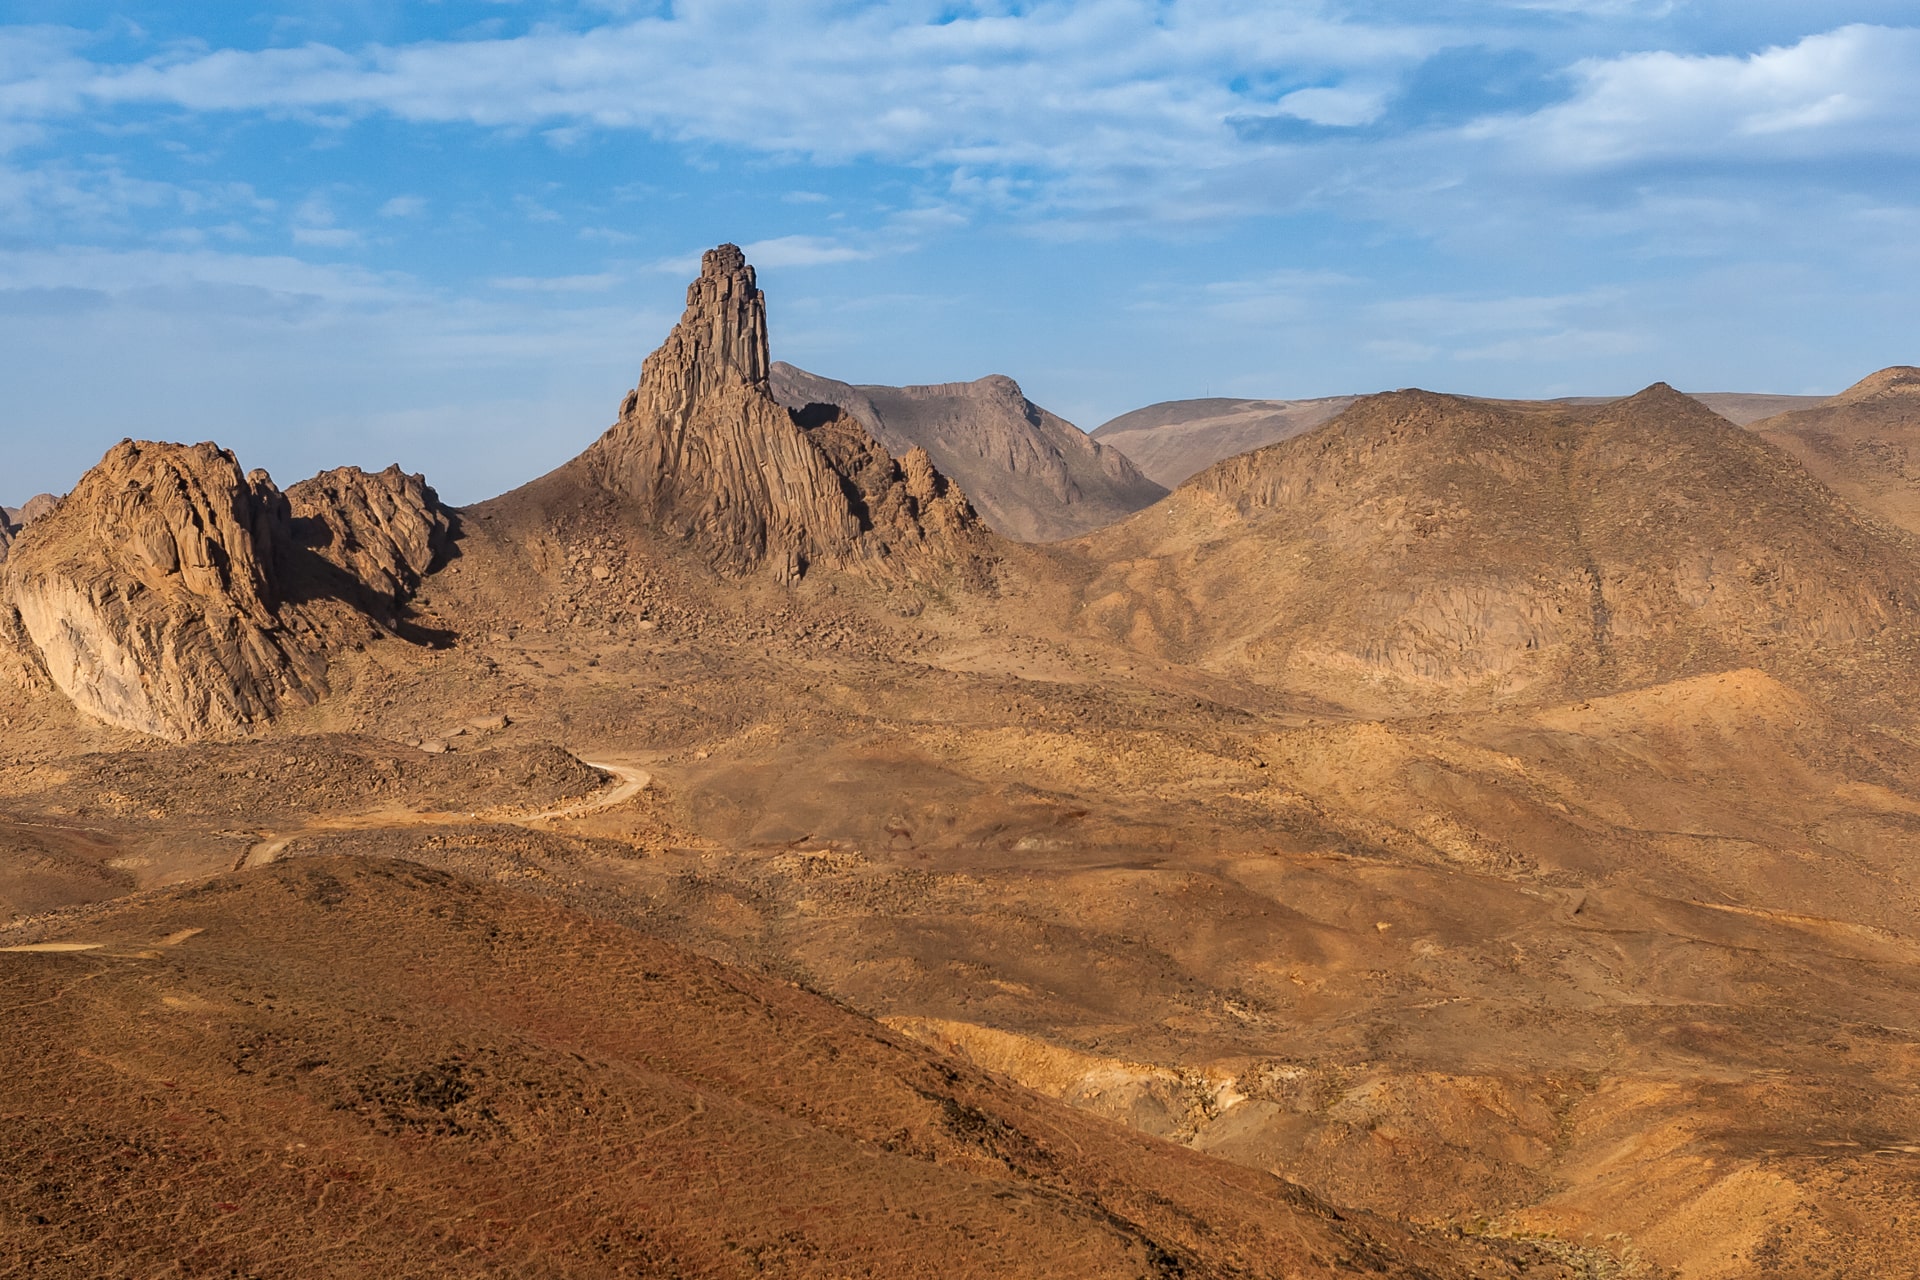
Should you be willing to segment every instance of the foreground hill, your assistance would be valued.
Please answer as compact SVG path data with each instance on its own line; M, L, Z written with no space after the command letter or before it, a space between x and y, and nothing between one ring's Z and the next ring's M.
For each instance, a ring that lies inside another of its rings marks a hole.
M1782 453L1662 384L1631 398L1594 407L1481 401L1409 391L1366 398L1314 433L1214 465L1156 508L1078 544L1090 567L1079 597L1082 623L1153 655L1241 673L1360 705L1455 706L1613 689L1702 670L1754 664L1828 681L1873 680L1890 649L1909 642L1920 592L1920 555L1910 541L1864 518Z
M996 375L971 382L899 387L849 384L818 376L784 363L773 364L771 383L775 397L795 411L817 403L837 406L858 420L886 447L898 453L918 447L965 489L990 526L1003 536L1022 541L1046 542L1069 537L1109 524L1164 497L1165 486L1141 474L1126 455L1090 438L1073 425L1027 400L1014 380Z
M1900 365L1876 372L1830 400L1755 421L1752 429L1799 460L1810 472L1858 506L1912 533L1920 533L1920 369Z
M30 1275L103 1277L156 1274L654 1276L1311 1276L1456 1277L1522 1274L1521 1265L1487 1249L1422 1240L1364 1215L1344 1218L1284 1180L1160 1144L944 1060L811 993L696 958L670 945L525 897L404 862L322 857L99 910L55 941L0 949L0 995L11 1021L0 1047L0 1101L9 1137L0 1147L0 1254ZM1529 1276L1566 1274L1542 1256L1516 1248Z

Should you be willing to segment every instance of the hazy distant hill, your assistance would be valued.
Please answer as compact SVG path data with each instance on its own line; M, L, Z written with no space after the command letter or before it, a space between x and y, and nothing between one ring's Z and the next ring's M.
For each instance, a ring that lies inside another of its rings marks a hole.
M1319 426L1352 403L1355 397L1347 396L1295 401L1213 398L1161 402L1121 415L1093 430L1092 438L1125 454L1152 480L1172 488L1220 459L1278 442Z
M1161 402L1120 415L1092 431L1092 437L1127 455L1150 478L1171 488L1219 460L1285 440L1325 423L1354 402L1357 396L1339 396L1302 400L1207 398ZM1825 398L1711 391L1691 397L1742 427L1759 419L1824 403ZM1610 403L1613 397L1571 397L1548 402L1575 406Z
M1027 400L1014 380L997 374L971 382L913 386L853 385L815 375L780 361L771 366L774 396L792 410L811 404L835 404L858 420L886 447L899 454L917 446L925 449L939 470L956 481L995 532L1022 541L1054 541L1101 527L1155 502L1166 493L1166 486L1142 474L1125 453L1090 438L1075 426Z

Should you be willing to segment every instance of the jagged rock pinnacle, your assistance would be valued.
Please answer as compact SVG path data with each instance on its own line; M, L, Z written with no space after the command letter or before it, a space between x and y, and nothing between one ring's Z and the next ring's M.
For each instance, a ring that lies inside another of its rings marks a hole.
M942 483L937 500L953 508L937 517L910 493L898 463L850 418L827 433L821 429L845 415L795 415L777 403L770 389L765 300L740 248L726 243L704 254L701 275L688 287L686 312L661 346L644 361L640 382L625 399L619 420L581 459L595 485L628 499L648 523L695 546L723 573L740 574L765 568L790 583L817 561L879 563L902 551L930 549L930 534L947 560L973 557L977 520L959 492ZM901 502L891 502L891 488L900 487Z

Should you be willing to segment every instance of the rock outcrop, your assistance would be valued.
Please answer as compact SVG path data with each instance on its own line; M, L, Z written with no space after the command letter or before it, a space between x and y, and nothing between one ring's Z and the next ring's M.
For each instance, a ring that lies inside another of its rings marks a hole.
M704 255L701 275L688 289L686 313L661 347L645 360L639 385L625 399L618 422L568 469L584 475L592 486L618 496L645 524L693 546L722 574L741 575L764 570L791 584L816 563L852 565L910 578L976 564L984 552L983 531L965 496L939 476L926 456L897 459L843 413L796 416L778 403L770 391L765 301L739 248L725 244Z
M797 412L817 403L836 406L856 419L880 443L897 454L923 447L939 470L960 483L994 532L1016 540L1043 542L1071 537L1109 524L1164 497L1167 489L1144 476L1125 455L1092 439L1069 422L1030 402L1013 379L995 374L972 382L913 386L854 385L815 375L788 364L774 363L770 381L775 398Z
M6 595L54 685L86 713L121 727L174 739L242 734L288 703L309 703L326 691L324 655L279 618L273 576L289 545L288 504L263 471L244 476L233 454L210 444L186 446L123 441L84 477L71 496L25 530L6 566Z
M452 517L422 475L404 473L397 464L372 474L355 467L341 467L288 487L292 539L359 582L375 601L393 609L414 593L446 545Z

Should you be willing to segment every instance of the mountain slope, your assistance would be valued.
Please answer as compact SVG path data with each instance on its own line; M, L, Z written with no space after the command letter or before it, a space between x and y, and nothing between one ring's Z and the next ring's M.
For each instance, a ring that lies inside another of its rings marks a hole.
M1413 391L1366 398L1314 433L1222 462L1190 480L1159 509L1077 544L1088 563L1081 623L1154 653L1208 663L1361 703L1477 705L1486 700L1594 691L1716 668L1751 665L1873 683L1879 643L1906 644L1920 590L1920 559L1911 543L1865 520L1783 454L1661 384L1629 399L1593 407L1477 401Z
M814 375L789 364L774 363L770 385L780 402L797 411L814 404L836 405L859 421L886 447L897 452L923 447L941 472L959 481L994 531L1015 540L1043 542L1070 537L1110 523L1163 497L1166 489L1143 475L1125 456L1089 438L1076 427L1027 400L1014 380L996 374L973 382L899 387L849 384Z
M1829 401L1753 422L1751 429L1797 458L1812 473L1856 505L1908 531L1920 534L1920 368L1898 366L1878 371Z
M1066 1109L930 1053L821 998L529 897L400 861L324 856L97 909L48 950L0 950L0 996L12 1022L0 1045L0 1100L9 1124L0 1152L0 1252L35 1275L109 1277L183 1268L194 1274L481 1276L687 1275L1189 1277L1264 1275L1456 1277L1521 1274L1492 1250L1425 1240L1360 1214L1348 1221L1282 1179L1184 1152Z
M1172 488L1217 461L1299 435L1334 417L1356 398L1344 396L1295 401L1212 398L1161 402L1116 417L1090 433L1094 439L1127 455L1152 480Z

